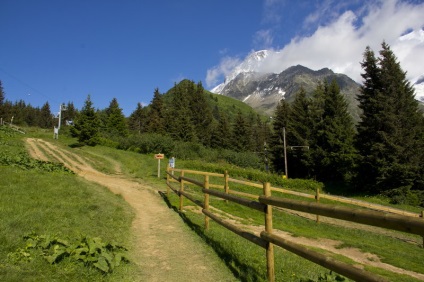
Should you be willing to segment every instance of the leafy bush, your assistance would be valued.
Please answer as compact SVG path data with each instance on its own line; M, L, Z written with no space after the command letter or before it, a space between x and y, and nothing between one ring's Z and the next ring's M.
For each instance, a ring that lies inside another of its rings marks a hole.
M132 151L144 154L158 153L162 153L166 155L170 155L172 153L174 145L174 141L171 137L153 133L147 133L149 134L135 135L130 136L127 138L121 138L117 147L119 149Z
M25 170L29 170L31 169L49 172L62 172L73 173L73 172L60 163L56 163L43 161L34 159L29 157L27 153L22 151L17 154L10 153L10 152L6 150L1 152L0 153L0 164L10 166L15 166Z
M94 267L104 273L108 273L112 272L114 268L118 266L123 262L129 262L123 252L127 250L124 247L110 243L103 243L101 238L91 238L83 236L78 240L73 240L72 243L54 236L46 235L39 235L32 233L28 235L25 235L26 245L24 249L19 248L14 252L8 254L9 260L13 262L28 262L32 260L34 251L41 250L43 257L51 264L60 263L64 258L68 257L75 262L81 262L88 267Z
M411 190L411 186L404 186L399 188L388 190L381 194L384 196L386 196L390 198L390 203L393 204L404 204L414 206L420 206L424 207L424 191L415 190Z
M206 148L201 144L193 142L186 142L176 141L169 136L151 133L145 133L147 134L133 135L127 138L121 138L119 141L119 145L115 146L119 149L133 151L143 154L162 153L169 157L172 156L182 160L198 160L200 159L209 162L216 162L220 163L225 162L241 167L261 168L261 160L254 152L236 152L231 150ZM108 145L105 141L103 144Z

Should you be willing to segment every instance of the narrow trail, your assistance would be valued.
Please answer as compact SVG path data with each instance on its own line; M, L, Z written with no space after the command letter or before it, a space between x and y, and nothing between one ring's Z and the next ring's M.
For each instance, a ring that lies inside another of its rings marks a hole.
M140 266L141 281L236 281L226 266L219 262L211 263L208 257L217 256L202 242L198 236L194 235L175 212L170 211L156 190L148 186L139 183L122 175L119 165L116 161L112 161L117 174L109 175L101 172L93 168L89 161L71 152L44 140L28 138L27 143L30 154L35 158L43 160L57 160L82 177L90 181L95 182L108 188L114 193L119 194L134 208L136 215L131 228L135 238L135 247L132 260ZM344 242L327 239L313 239L302 237L295 237L287 232L275 230L273 231L283 238L303 245L318 248L350 258L357 263L357 267L362 268L365 264L397 273L407 275L424 281L424 274L402 269L383 262L375 254L363 252L355 248L338 248ZM215 209L214 212L219 214L229 222L258 235L265 227L259 226L240 224L243 220ZM197 208L193 208L193 212L202 212ZM416 245L418 242L409 242ZM402 240L406 238L396 238Z
M212 259L216 255L200 238L190 231L177 214L169 209L162 199L157 191L150 187L120 175L109 175L101 172L92 167L89 162L79 156L41 139L26 138L30 155L41 160L49 160L54 159L60 162L80 176L88 180L109 188L114 194L119 194L134 208L136 216L132 224L132 231L135 242L131 257L132 261L138 265L140 270L140 281L236 281L233 275L223 263L216 258ZM121 173L116 165L117 173Z

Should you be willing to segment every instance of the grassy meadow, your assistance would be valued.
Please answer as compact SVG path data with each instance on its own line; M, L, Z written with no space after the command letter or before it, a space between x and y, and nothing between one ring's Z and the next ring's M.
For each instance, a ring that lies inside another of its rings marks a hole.
M14 157L25 152L22 137L44 138L90 159L96 168L107 173L113 173L117 163L122 173L146 183L159 190L166 191L165 176L166 159L161 162L161 178L157 178L157 162L152 155L144 155L128 151L122 151L103 146L71 148L75 140L64 135L53 141L51 132L29 129L26 136L0 130L0 144L2 148L0 155L0 218L0 281L52 281L56 280L71 281L134 281L138 270L131 262L122 264L109 274L104 274L94 267L87 267L67 259L57 264L49 264L39 253L25 249L24 236L32 232L54 236L66 239L80 238L82 234L88 237L100 237L104 241L112 241L131 249L130 227L133 216L132 210L120 196L115 195L104 188L81 179L57 165L52 165L56 169L47 169L40 165L28 167L18 165L24 158L18 160ZM382 261L407 270L424 273L423 250L416 242L423 242L421 237L399 233L399 237L323 223L317 224L312 220L274 210L274 228L289 232L294 236L315 239L327 238L342 242L337 248L351 247L378 255ZM249 242L211 221L209 230L203 229L204 217L196 211L193 204L185 199L184 204L189 208L180 213L181 219L208 244L212 246L217 254L241 281L266 281L266 269L265 250ZM276 281L349 281L339 275L275 246L276 256ZM217 172L229 170L231 177L248 179L267 180L284 187L312 194L316 188L326 189L321 183L310 181L282 180L278 177L250 169L242 169L225 164L209 164L197 161L185 161L176 159L176 167L181 168ZM211 205L235 216L252 225L263 225L263 214L247 208L211 197ZM365 265L364 269L377 273L390 281L421 281L410 277ZM178 213L179 199L172 192L169 198L163 199ZM354 265L354 261L342 256L321 251L332 257ZM201 200L203 196L197 188L190 186L186 189ZM389 205L387 198L366 198L361 199ZM260 193L260 189L252 190L241 187L246 192ZM419 212L417 207L405 207L409 210ZM30 253L29 260L22 252Z

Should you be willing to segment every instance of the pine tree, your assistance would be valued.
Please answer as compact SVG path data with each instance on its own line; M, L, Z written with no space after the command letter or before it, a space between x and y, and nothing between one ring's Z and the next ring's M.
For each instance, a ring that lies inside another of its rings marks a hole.
M106 123L106 129L107 135L117 137L117 136L124 137L128 136L128 131L126 119L122 111L116 98L113 98L108 108L106 108L106 114L107 118Z
M313 144L315 170L317 178L322 181L341 181L346 180L353 168L356 155L353 141L355 132L352 118L348 112L347 102L342 95L338 85L334 79L330 84L324 83L324 105L321 118L322 122L318 123L313 132L315 141Z
M65 120L65 124L68 122L73 122L77 115L77 110L74 105L73 102L69 101L66 105L65 109L67 110L62 111L62 118L64 122Z
M296 95L294 101L291 105L290 123L291 125L288 134L290 145L295 146L294 149L290 150L288 156L290 165L291 175L292 178L307 178L311 177L311 171L313 166L313 162L311 154L310 145L312 139L313 125L311 118L310 108L311 104L310 99L306 98L306 93L303 86Z
M357 185L359 189L365 189L374 192L378 192L403 187L417 189L424 189L423 185L424 179L422 172L424 125L423 117L418 108L418 104L414 97L414 90L406 78L406 73L402 70L396 57L387 44L383 42L378 61L371 50L367 48L364 54L364 59L362 66L365 72L362 76L365 80L361 95L359 97L360 107L363 111L362 119L358 127L358 134L356 143L361 156Z
M277 106L273 119L273 133L271 137L270 144L271 160L273 168L276 172L281 173L285 172L284 147L284 132L289 126L289 122L290 118L291 110L290 106L287 101L283 99Z
M47 102L42 106L39 118L38 126L42 128L52 128L53 126L53 117L50 108L50 106L48 102ZM18 105L17 107L19 107Z
M236 151L240 152L245 151L249 151L251 148L251 130L250 126L248 122L241 112L242 111L238 111L233 123L232 128L232 148Z
M166 130L165 130L164 107L162 95L160 93L158 88L156 88L154 92L154 94L153 98L151 102L149 114L146 122L147 132L152 133L165 134Z
M229 120L228 115L224 112L219 112L218 110L218 122L213 129L213 132L211 142L211 146L214 148L230 149L231 147L231 138L230 138L232 130L231 128L231 124Z
M135 111L131 113L128 123L129 123L129 129L136 132L140 134L143 132L146 132L147 128L146 128L148 112L147 114L147 108L142 106L139 102Z
M1 79L0 82L0 111L2 106L3 106L5 99L5 95L2 84Z
M194 91L194 85L188 81L183 81L177 85L176 84L172 90L172 101L168 110L167 123L168 127L167 131L174 139L189 142L197 141L197 137L195 132L195 128L193 124L193 114L190 108L190 95L193 95Z
M212 115L212 111L207 101L206 96L204 93L204 89L201 82L196 85L195 90L191 95L190 104L189 106L191 111L192 117L192 121L197 138L202 144L206 146L210 146L212 130L211 128L213 119Z
M94 146L100 143L99 132L100 123L98 115L94 108L89 94L86 100L83 107L78 117L75 122L75 125L71 128L71 132L73 136L78 138L78 142L85 145Z

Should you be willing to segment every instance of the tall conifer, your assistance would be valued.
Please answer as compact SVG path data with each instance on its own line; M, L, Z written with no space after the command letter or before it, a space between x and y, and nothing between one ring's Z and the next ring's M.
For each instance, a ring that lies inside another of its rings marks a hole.
M281 173L285 172L284 147L284 142L283 127L286 132L290 124L289 120L290 120L291 109L287 101L283 99L277 106L273 119L273 133L271 137L270 144L271 161L273 167L276 172Z
M418 104L414 97L414 90L406 78L406 73L402 70L396 57L387 44L383 42L380 58L376 59L373 52L367 47L364 54L364 59L362 63L364 83L361 94L359 97L360 107L363 111L358 128L358 134L356 144L361 157L358 171L357 184L358 188L374 192L379 192L401 187L423 189L423 139L423 115L418 111Z
M75 126L71 127L71 132L73 136L78 138L79 143L91 146L97 145L100 141L99 136L99 132L100 122L97 113L94 108L91 99L90 95L88 95L83 107L75 122Z

